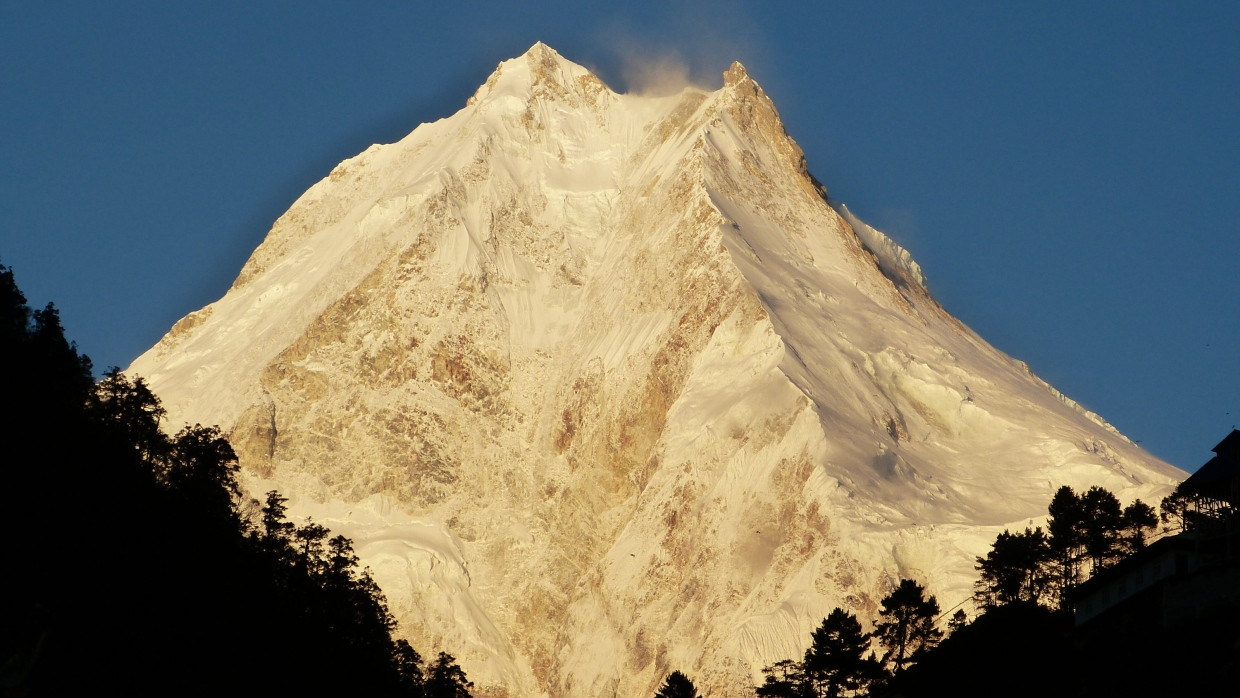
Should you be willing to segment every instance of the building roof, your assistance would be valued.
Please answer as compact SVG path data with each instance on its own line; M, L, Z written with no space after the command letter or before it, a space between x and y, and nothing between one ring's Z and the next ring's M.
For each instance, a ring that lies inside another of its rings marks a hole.
M1240 430L1233 429L1221 442L1211 450L1220 456L1225 456L1234 459L1240 459Z
M1212 450L1216 455L1182 483L1178 488L1182 491L1222 500L1231 501L1235 481L1240 481L1240 430L1234 430Z

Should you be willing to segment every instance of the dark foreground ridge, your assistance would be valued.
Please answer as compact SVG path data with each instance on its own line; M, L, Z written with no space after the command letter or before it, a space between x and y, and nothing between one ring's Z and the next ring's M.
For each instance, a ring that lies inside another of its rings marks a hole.
M451 655L442 652L427 666L409 644L392 639L395 622L368 571L358 569L351 542L313 523L298 527L284 519L283 497L269 492L265 508L239 495L236 458L216 427L188 426L172 438L159 429L163 408L140 379L132 381L114 369L96 385L89 360L65 339L55 307L30 311L9 270L0 266L0 370L5 408L0 434L6 447L0 519L6 545L0 612L0 695L77 696L115 692L132 695L335 695L468 696L471 685Z

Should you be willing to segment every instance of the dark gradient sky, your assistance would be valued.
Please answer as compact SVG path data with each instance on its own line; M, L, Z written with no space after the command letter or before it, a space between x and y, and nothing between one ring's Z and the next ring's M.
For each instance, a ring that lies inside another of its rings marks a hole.
M273 222L297 196L341 160L457 110L498 63L542 40L622 90L640 75L642 60L683 66L694 79L715 88L730 60L739 59L771 95L814 172L835 198L912 250L945 308L1039 375L1169 462L1192 470L1240 419L1239 319L1240 201L1240 4L1219 2L860 3L854 2L525 3L35 2L0 0L0 262L12 267L32 304L57 303L68 333L100 368L128 364L183 315L220 297Z

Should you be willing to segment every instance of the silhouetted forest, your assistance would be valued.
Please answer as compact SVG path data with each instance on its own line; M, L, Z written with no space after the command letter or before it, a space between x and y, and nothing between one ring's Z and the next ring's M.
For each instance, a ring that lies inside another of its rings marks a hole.
M1172 622L1163 611L1168 595L1178 593L1153 583L1155 570L1168 575L1166 553L1140 558L1160 520L1152 507L1138 500L1123 508L1113 493L1097 485L1080 494L1063 485L1049 503L1046 530L1036 527L1019 533L1001 532L986 556L977 558L976 604L982 612L974 622L963 625L912 670L892 683L890 695L929 696L947 681L957 695L991 695L1001 685L1007 695L1234 696L1240 683L1240 609L1225 597L1197 596L1192 604L1211 611L1196 618L1186 615ZM1127 596L1116 595L1115 605L1101 614L1079 615L1077 606L1087 591L1097 597L1099 587L1123 592L1131 581L1148 581L1151 585ZM1164 498L1162 520L1193 515L1180 495ZM1190 542L1164 539L1168 551Z
M774 698L814 698L822 696L868 695L882 690L939 643L944 634L934 625L940 610L935 596L926 596L924 587L913 580L904 579L881 603L873 632L865 633L856 615L836 607L812 634L811 643L802 661L784 660L763 669L765 682L756 688L756 695ZM880 660L873 652L871 640L876 640L884 652Z
M241 515L236 456L217 428L193 425L170 437L160 430L161 406L142 381L111 371L96 384L89 360L67 341L54 306L31 311L8 269L0 266L0 383L3 387L3 481L0 517L5 544L0 616L0 695L161 695L242 694L468 696L471 685L451 655L442 652L428 664L405 642L392 640L394 620L368 571L360 570L350 541L314 524L295 526L284 518L284 498L269 492L260 515Z
M758 696L808 698L843 696L915 697L948 695L961 696L1236 696L1240 682L1240 613L1233 591L1205 586L1206 596L1190 592L1191 604L1207 611L1194 616L1183 609L1185 593L1154 585L1153 571L1170 559L1168 551L1209 549L1210 537L1163 539L1150 548L1149 537L1159 520L1152 507L1138 500L1124 508L1110 491L1096 486L1080 494L1065 486L1058 490L1049 504L1047 526L999 534L987 555L978 558L974 601L980 612L971 623L961 608L949 617L946 637L936 626L943 620L936 600L912 580L903 580L881 603L873 631L866 633L857 617L837 607L814 632L802 661L787 659L764 668L765 682L754 689ZM1197 507L1183 485L1163 501L1161 519L1190 534L1195 527L1236 531L1231 511L1216 501ZM1075 606L1086 592L1098 598L1100 584L1126 591L1126 577L1150 581L1150 586L1116 598L1112 606L1078 620ZM1179 595L1179 618L1170 622L1162 611L1172 596ZM1218 553L1209 570L1234 569L1235 560ZM885 651L880 660L872 649L875 642ZM1156 555L1137 559L1147 548Z

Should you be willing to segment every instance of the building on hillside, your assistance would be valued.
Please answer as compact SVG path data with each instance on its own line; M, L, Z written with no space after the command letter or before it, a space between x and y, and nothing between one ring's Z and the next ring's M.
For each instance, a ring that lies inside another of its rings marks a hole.
M1075 625L1079 628L1112 617L1111 621L1151 623L1160 628L1175 628L1204 621L1218 612L1235 613L1240 607L1240 431L1234 430L1212 450L1217 455L1177 487L1176 493L1185 498L1185 532L1156 541L1144 550L1097 574L1079 586L1075 593Z

